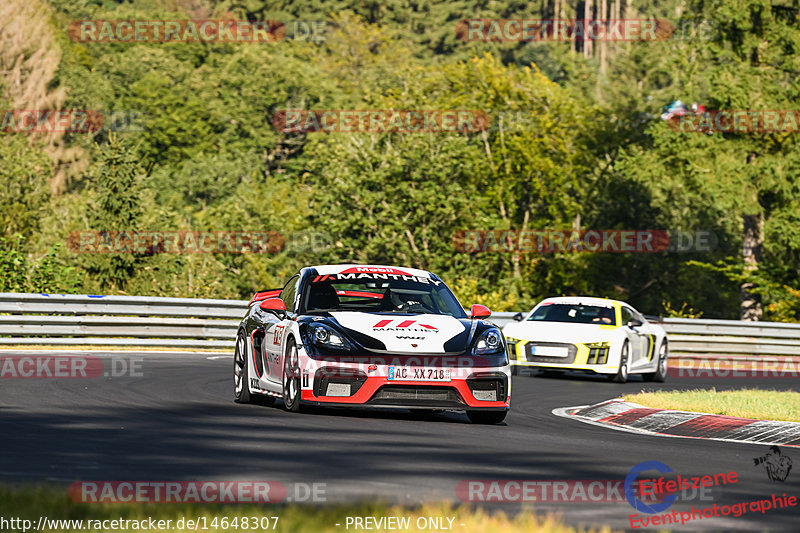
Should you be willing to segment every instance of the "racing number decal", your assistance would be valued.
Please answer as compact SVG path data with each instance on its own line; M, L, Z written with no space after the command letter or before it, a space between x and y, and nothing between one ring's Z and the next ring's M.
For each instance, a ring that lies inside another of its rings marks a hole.
M279 347L282 343L285 326L277 325L274 328L273 340L273 344Z

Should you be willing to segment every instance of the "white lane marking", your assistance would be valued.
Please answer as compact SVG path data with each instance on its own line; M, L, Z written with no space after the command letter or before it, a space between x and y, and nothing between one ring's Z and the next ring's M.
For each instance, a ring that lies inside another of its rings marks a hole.
M208 360L213 360L222 359L226 359L232 357L229 355L218 355L216 356L209 356L205 358Z

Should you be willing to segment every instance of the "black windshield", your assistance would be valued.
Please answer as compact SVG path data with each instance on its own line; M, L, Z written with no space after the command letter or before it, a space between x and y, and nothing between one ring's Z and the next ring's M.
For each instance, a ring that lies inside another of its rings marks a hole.
M608 325L616 325L615 313L613 307L574 304L544 304L536 309L534 313L529 317L529 321L561 322Z
M363 279L329 280L308 283L304 292L303 307L307 312L353 311L379 313L433 314L453 316L457 318L466 318L466 314L453 294L442 281L430 279L423 281L392 279L385 280L365 278Z

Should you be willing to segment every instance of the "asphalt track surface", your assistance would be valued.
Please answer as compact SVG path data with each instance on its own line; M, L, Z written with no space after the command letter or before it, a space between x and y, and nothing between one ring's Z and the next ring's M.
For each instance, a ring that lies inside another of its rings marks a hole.
M102 355L107 368L111 357L141 357L141 376L83 379L0 379L0 483L47 482L66 486L78 480L275 480L292 487L296 483L325 483L329 503L379 499L403 505L447 500L459 503L455 488L465 480L623 480L633 466L647 460L661 461L684 477L737 471L739 483L715 489L703 500L676 502L671 509L682 510L770 498L772 494L800 495L800 467L796 467L784 482L770 481L763 466L755 466L752 459L767 452L767 446L639 435L616 431L554 416L552 409L593 403L643 389L684 389L715 386L718 390L751 387L799 390L797 379L700 379L672 378L665 384L643 383L637 376L624 386L593 377L515 377L512 387L512 409L504 424L496 426L471 425L462 413L424 415L401 412L316 409L296 414L284 412L280 406L240 405L233 403L232 360L230 356L211 358L205 355L169 355L146 353ZM538 502L477 504L513 513L523 508L558 511L572 525L604 525L627 530L633 509L628 503ZM737 518L704 519L672 529L714 531L797 531L800 509L749 513ZM783 452L800 464L800 451L784 447Z

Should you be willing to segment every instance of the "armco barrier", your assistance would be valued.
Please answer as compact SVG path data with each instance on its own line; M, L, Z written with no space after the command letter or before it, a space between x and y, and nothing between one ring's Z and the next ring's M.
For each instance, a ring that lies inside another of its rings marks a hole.
M239 321L247 309L247 300L198 299L126 296L51 295L44 294L0 293L0 345L91 345L139 347L144 346L178 348L232 348ZM665 318L662 323L669 336L671 357L692 359L725 356L733 359L770 356L800 356L800 324L703 319ZM491 320L502 327L513 321L514 312L493 313Z
M125 296L101 296L7 293L0 293L0 313L11 313L7 315L0 314L0 345L66 345L149 346L179 348L225 348L233 346L237 325L247 310L247 300L196 299Z

